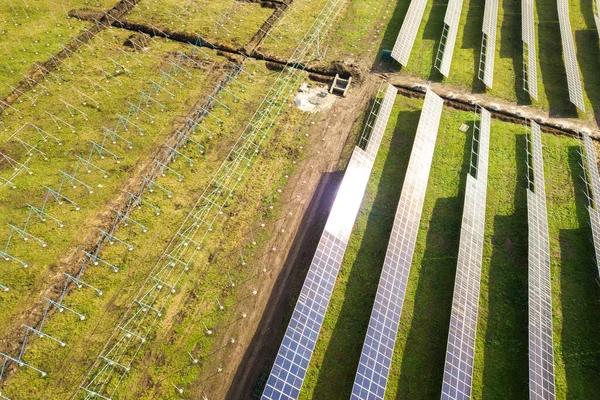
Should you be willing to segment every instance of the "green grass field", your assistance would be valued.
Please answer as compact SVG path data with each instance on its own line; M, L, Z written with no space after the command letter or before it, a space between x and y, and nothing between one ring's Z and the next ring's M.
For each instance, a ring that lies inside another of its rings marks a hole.
M87 157L91 148L91 140L101 144L104 133L103 127L114 128L119 114L127 116L128 102L138 104L141 91L149 91L149 79L160 82L160 71L169 67L168 60L184 47L173 43L157 41L150 54L118 53L117 48L129 34L123 31L101 32L94 48L86 49L80 54L81 60L71 58L45 85L47 96L38 89L35 107L26 99L13 107L21 113L12 112L3 117L5 130L0 136L0 147L3 153L20 162L26 162L32 174L22 173L13 180L14 190L8 183L0 187L0 200L4 206L0 210L0 236L4 241L8 236L7 222L21 227L29 211L27 203L40 207L45 195L44 187L58 188L62 171L73 173L78 156ZM13 239L10 253L31 265L26 270L16 263L3 261L4 267L0 272L0 282L14 289L4 295L0 317L2 332L9 326L6 321L29 302L28 295L47 285L48 271L61 266L66 248L86 238L93 224L85 221L98 219L97 212L112 212L109 207L115 191L144 164L148 163L147 155L165 139L179 115L187 111L192 104L191 98L213 90L219 75L192 68L189 77L181 73L173 78L182 81L183 87L172 82L167 90L175 97L162 93L157 97L164 107L162 113L157 105L144 110L155 117L152 123L144 113L134 123L146 131L141 137L134 127L127 133L120 131L132 143L132 150L119 139L115 145L107 145L107 149L121 158L118 165L110 156L103 160L98 156L91 159L94 164L108 172L107 179L95 170L84 178L78 174L95 192L89 196L81 184L77 189L65 188L62 193L79 203L81 211L74 211L74 207L52 203L46 211L62 221L66 227L61 229L52 221L42 224L33 222L29 232L45 239L49 247L42 249L36 244ZM38 147L47 159L38 153L28 156L18 141L11 136L26 123L31 123L58 138L60 145L54 141L42 142L34 128L26 126L20 132L18 138ZM0 175L8 179L14 171L4 164ZM127 72L109 62L108 57L125 66ZM80 97L76 90L85 93L97 102ZM100 68L116 77L106 77ZM62 120L56 123L48 113ZM63 101L80 110L69 109ZM224 112L216 110L217 115L225 116ZM97 86L93 86L88 79L93 80ZM120 74L114 73L116 69L121 69ZM95 61L98 56L103 62Z
M113 0L70 0L66 1L50 0L44 0L43 2L37 1L28 2L16 1L8 1L0 4L0 83L0 96L4 97L12 91L11 86L15 87L23 79L23 75L32 68L34 63L41 63L46 61L85 29L89 28L93 24L66 17L70 9L83 7L95 9L108 9L114 5Z
M113 399L159 399L176 397L173 384L186 389L178 398L200 398L205 380L215 376L216 363L234 356L223 335L242 320L263 267L256 262L266 250L269 229L280 224L281 193L308 143L305 134L313 119L290 105L283 108L269 139L224 210L224 224L212 233L158 325ZM117 274L101 264L88 269L83 279L104 291L100 298L90 289L73 290L64 303L87 316L83 323L69 313L53 313L43 331L68 343L64 349L45 337L31 340L23 359L49 373L45 378L21 368L2 384L1 393L12 398L66 399L81 382L146 277L223 160L278 74L261 62L246 61L247 71L228 87L194 139L206 146L206 153L189 148L184 151L193 159L193 167L178 157L171 166L186 177L181 183L173 173L160 178L160 184L175 193L170 199L159 189L144 196L162 211L158 217L148 206L135 210L132 217L149 228L145 235L134 225L120 227L117 236L135 247L133 252L120 245L105 246L100 256L121 269ZM7 236L6 223L20 224L27 214L26 203L39 203L45 187L55 185L62 170L71 172L78 155L87 155L90 140L98 140L140 96L182 50L190 56L190 46L155 37L147 50L134 52L121 45L133 32L111 28L100 33L0 116L0 151L27 161L33 175L23 174L14 179L15 189L0 185L0 240ZM44 290L66 270L77 270L76 256L111 216L116 196L123 193L127 184L141 180L140 172L195 103L207 97L230 69L232 61L205 48L195 54L202 67L185 64L191 75L178 71L173 82L157 98L165 106L145 109L156 117L153 122L143 116L135 122L146 131L143 137L130 129L131 150L115 145L122 161L96 160L110 175L106 180L94 172L86 176L95 191L90 195L80 187L64 191L82 206L78 212L67 204L51 206L50 212L66 223L62 230L50 221L31 226L31 232L47 240L48 248L20 241L10 251L30 264L26 270L14 262L0 261L0 283L12 288L0 295L0 333L4 338L24 309L43 302ZM387 392L387 399L439 399L448 328L471 137L458 129L462 123L473 124L472 114L444 109ZM487 215L473 399L523 398L527 397L527 236L525 127L493 121ZM303 399L343 399L349 397L423 101L399 96L388 126L301 395ZM593 279L595 268L576 139L543 134L551 244L556 378L558 399L594 399L600 382L600 324L597 320L599 287ZM5 39L0 46L0 96L6 96L35 62L45 61L91 23L66 19L63 8L90 8L97 11L111 8L117 0L42 0L19 8L24 1L0 5L0 33ZM248 43L273 10L250 2L201 0L191 2L142 0L125 19L203 36L241 47ZM320 48L324 63L342 60L372 62L395 41L409 2L350 0ZM533 104L557 116L578 116L568 100L555 3L543 0L537 4L540 101ZM520 2L503 0L500 6L495 84L489 95L524 104L530 103L521 88ZM599 51L590 0L571 1L571 15L588 110L581 118L598 118L600 98ZM476 78L484 0L465 1L449 83L467 91L482 92ZM293 7L258 50L286 59L327 0L295 0ZM441 80L432 67L447 2L432 0L428 5L406 74ZM28 122L60 138L61 144L41 142L37 132L26 127L20 137L39 146L49 160L35 154L30 158L11 135ZM0 159L0 177L7 178L13 172ZM384 70L398 70L398 65L383 65ZM85 113L67 108L66 101Z
M276 22L269 34L265 39L259 51L269 54L274 54L281 58L288 59L291 57L300 39L304 37L305 33L312 24L328 2L327 0L312 0L310 1L303 0L292 3L293 5L283 18ZM316 59L317 55L316 53L312 56Z
M242 46L249 42L265 21L274 11L270 8L263 8L255 4L231 0L215 1L202 1L182 6L180 1L172 0L157 2L145 0L127 16L127 20L168 28L172 30L199 34L209 41L214 40L229 43L235 46Z
M57 350L56 343L42 340L33 342L26 355L28 362L42 366L54 378L48 379L25 373L14 376L6 385L6 393L19 393L31 397L41 392L50 398L61 398L81 382L86 365L96 356L111 330L103 328L113 326L153 264L197 197L223 159L251 113L262 98L256 94L266 92L276 74L257 64L250 64L247 69L255 72L251 81L240 77L246 86L245 92L233 87L239 102L227 101L235 118L228 117L223 109L216 109L214 113L224 120L220 128L209 120L206 126L213 128L213 139L202 142L208 145L206 157L201 157L192 169L182 159L171 166L186 175L184 182L178 182L175 176L161 177L161 184L176 193L173 199L167 199L163 193L148 193L147 200L161 209L161 215L157 217L147 207L136 210L132 217L148 227L148 233L142 235L136 226L119 230L119 237L139 249L130 252L120 245L103 249L102 257L122 270L116 275L109 268L95 267L86 272L86 281L103 290L103 297L96 297L92 291L76 291L67 297L70 307L86 314L86 323L76 324L70 314L57 314L46 328L48 333L69 343L68 347ZM236 304L236 291L243 301L247 295L257 268L240 268L239 249L248 247L248 229L257 225L257 214L266 222L277 217L277 189L284 186L293 158L287 154L301 144L296 130L300 125L299 112L291 108L286 114L286 123L278 127L278 138L270 143L251 172L254 178L238 189L238 196L245 201L232 204L227 212L231 219L228 227L219 234L211 237L205 250L199 255L197 276L185 285L173 302L179 305L177 314L169 315L155 336L157 345L140 354L142 359L156 357L156 351L167 361L163 368L148 369L140 368L139 374L131 373L122 387L129 385L132 396L149 398L172 391L171 384L163 378L170 368L178 367L188 372L175 380L180 384L191 384L202 370L203 362L189 370L190 357L188 351L200 359L208 355L214 338L203 335L201 322L205 323L213 329L235 317L237 306L224 313L214 313L216 297L226 305ZM227 290L229 276L223 272L223 268L229 271L232 279L238 282L248 282L235 291ZM13 273L7 276L26 285L31 281L30 277L17 276ZM249 246L242 255L250 260L256 246ZM206 259L219 253L218 269ZM20 308L7 302L6 312ZM24 290L13 290L15 296L24 296ZM259 250L265 238L257 243ZM65 246L74 244L65 239ZM46 268L39 268L38 273L44 272ZM171 339L176 332L177 342ZM149 386L147 380L155 383Z
M442 118L414 257L386 397L390 399L437 399L440 394L459 240L465 181L468 170L471 136L458 130L462 123L472 124L472 114L446 109ZM494 121L491 130L490 163L484 256L474 379L474 398L526 398L528 383L527 348L527 243L525 127ZM303 399L348 399L356 370L401 189L423 101L398 97L342 267L301 395ZM544 134L543 139L551 246L557 398L593 398L600 379L598 373L600 324L595 319L599 290L594 278L593 250L579 167L578 142L574 139Z
M359 56L368 54L368 58L376 59L380 40L382 39L385 31L385 26L395 8L395 2L391 0L382 1L370 0L354 1L350 2L343 16L339 22L337 28L333 30L326 55L326 61L335 61L346 60L355 61Z

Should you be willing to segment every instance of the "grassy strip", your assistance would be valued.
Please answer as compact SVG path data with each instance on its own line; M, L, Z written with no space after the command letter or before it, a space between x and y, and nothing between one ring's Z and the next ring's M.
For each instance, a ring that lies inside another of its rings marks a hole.
M167 27L177 30L197 33L209 41L227 42L237 46L242 46L249 42L262 25L273 12L272 8L262 8L257 4L238 1L205 1L198 4L182 7L180 1L174 0L168 0L157 3L144 0L128 15L127 19L136 22Z
M544 155L550 239L550 251L552 259L552 287L553 299L555 362L556 366L557 398L593 398L597 393L596 389L600 383L599 371L600 351L600 322L595 318L600 308L598 301L598 286L594 279L597 270L593 262L594 252L589 225L589 218L586 207L587 201L583 193L584 189L580 178L582 171L579 166L580 160L577 141L547 135L545 139Z
M368 61L373 61L378 57L378 42L384 38L385 26L388 22L394 10L394 6L395 2L391 1L364 0L362 1L350 1L345 13L339 22L337 28L333 30L332 34L326 56L327 61L354 60L359 56L364 57L365 53L369 53Z
M58 0L28 1L19 0L0 3L0 37L4 38L0 52L0 80L3 84L0 88L0 98L8 95L12 90L8 85L16 86L23 79L23 75L36 63L40 63L49 59L75 36L92 24L68 18L67 13L71 8L90 7L90 2L86 0L72 0L64 1ZM94 0L94 5L107 10L115 4L117 0Z
M327 0L295 0L282 17L275 25L258 50L267 54L276 54L279 58L286 59L290 59L300 38L303 38L309 27L316 19L327 3ZM324 51L323 46L318 51Z
M473 123L471 114L447 111L442 118L426 199L390 376L386 398L426 399L439 397L440 392L452 296L471 134L462 134L457 128L463 123ZM525 193L525 140L523 127L494 121L492 127L486 232L474 379L474 398L522 398L527 396L527 227ZM304 386L301 398L328 399L347 398L351 389L396 208L422 101L398 97L391 124L385 137L336 287ZM582 196L576 195L581 188L574 180L577 169L576 140L544 134L547 190L552 259L552 277L554 308L554 333L558 398L589 398L599 382L598 367L599 354L595 351L600 326L592 316L598 306L594 304L598 290L590 274L594 266L591 259L593 252L588 243L590 235Z

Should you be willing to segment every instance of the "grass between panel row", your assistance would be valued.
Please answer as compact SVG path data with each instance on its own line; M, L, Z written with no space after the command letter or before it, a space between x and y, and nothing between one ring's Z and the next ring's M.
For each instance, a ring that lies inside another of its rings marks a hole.
M471 133L464 134L458 129L464 122L472 126L472 114L447 109L442 118L394 355L387 390L386 398L430 399L440 395L459 241L465 182L469 160ZM494 121L492 125L486 225L474 377L474 397L491 398L501 397L516 398L526 397L528 380L527 353L527 228L525 192L525 127ZM352 386L402 185L423 101L399 97L392 115L345 258L305 382L301 398L326 399L348 398ZM551 244L557 398L592 398L599 381L598 369L600 354L591 350L599 344L600 325L592 316L597 310L598 289L593 279L593 248L589 245L590 232L581 185L578 180L579 169L576 139L543 134L544 154Z

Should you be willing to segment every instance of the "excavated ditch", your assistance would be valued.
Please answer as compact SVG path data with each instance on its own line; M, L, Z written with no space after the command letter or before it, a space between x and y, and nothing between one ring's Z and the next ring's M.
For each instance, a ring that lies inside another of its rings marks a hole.
M292 4L293 0L285 0L274 6L275 10L270 17L266 20L246 46L244 46L245 50L249 53L256 50L263 42L271 30L274 24L287 10Z
M239 2L254 3L258 4L262 7L267 8L275 8L279 6L287 3L291 3L291 1L281 0L238 0Z
M288 65L288 60L271 54L264 53L258 50L248 51L243 47L235 47L230 44L216 40L209 42L199 35L195 34L170 30L170 28L154 27L124 19L120 19L111 21L112 26L131 31L143 33L155 37L162 37L183 43L204 43L206 47L209 47L223 54L247 57L267 62L269 68L276 70L281 69ZM326 66L319 62L313 62L299 67L311 74L331 78L337 74L346 78L350 76L359 82L362 74L359 68L353 65L340 62L333 62Z
M523 125L527 125L529 119L521 114L502 109L498 107L479 103L469 99L462 99L459 95L451 96L445 94L435 93L444 99L446 105L457 110L464 111L473 111L475 105L479 105L486 108L491 114L493 118L506 122ZM551 122L544 118L540 117L532 119L540 125L541 129L546 132L558 135L564 135L578 138L581 130L568 127ZM399 94L410 97L419 98L424 98L426 93L426 87L419 85L407 85L396 83L392 84L399 89ZM600 140L600 138L597 133L592 133L591 137L596 140Z
M224 55L251 57L257 60L265 61L267 68L274 70L281 70L288 64L288 60L256 50L249 51L245 48L237 48L226 43L218 41L214 41L210 44L197 34L173 31L167 28L156 28L126 20L122 19L111 22L113 26L132 31L144 33L153 36L158 36L185 43L201 41ZM337 74L344 78L352 77L355 84L360 84L364 74L358 66L342 62L332 62L326 65L316 61L302 66L309 74L310 79L320 82L327 83ZM553 122L541 117L533 118L545 132L576 137L579 135L579 130ZM527 124L528 118L519 113L497 107L480 104L488 109L496 119L522 125ZM440 94L448 106L458 110L467 111L472 111L474 106L478 103L469 98L463 98L459 95L451 95ZM392 82L398 88L401 95L415 97L424 97L426 88L421 85L411 85ZM600 141L600 136L596 133L591 136L595 139ZM257 32L254 39L259 37ZM279 9L285 10L285 6Z

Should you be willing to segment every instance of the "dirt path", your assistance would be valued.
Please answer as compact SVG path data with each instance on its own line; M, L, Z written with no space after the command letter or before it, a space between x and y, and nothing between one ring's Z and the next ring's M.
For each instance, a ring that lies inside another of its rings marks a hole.
M269 267L268 275L258 283L258 294L247 307L252 310L244 322L243 330L233 326L226 332L219 333L226 339L231 337L234 331L237 343L235 350L219 357L218 353L206 368L216 371L218 365L223 365L223 372L202 382L202 393L210 394L210 399L249 399L258 377L269 369L277 351L289 317L289 313L306 274L343 174L339 167L350 134L380 83L374 79L368 79L363 85L354 88L347 98L339 98L330 111L322 114L316 121L310 132L310 142L306 159L299 163L295 174L289 181L283 194L284 199L299 199L299 201L290 201L281 210L281 216L289 215L285 219L285 234L280 234L279 224L273 228L267 249L275 247L277 252L267 252L260 263Z
M522 124L529 120L534 120L551 133L576 135L580 131L589 133L595 138L600 140L600 131L596 122L570 118L553 118L549 112L541 109L523 105L518 105L512 102L500 99L484 94L477 94L442 83L427 82L425 79L412 76L400 72L398 73L382 73L376 74L382 79L392 84L402 90L404 95L424 95L425 88L429 88L446 100L446 105L463 110L472 110L475 104L479 105L492 112L495 118L518 124Z

